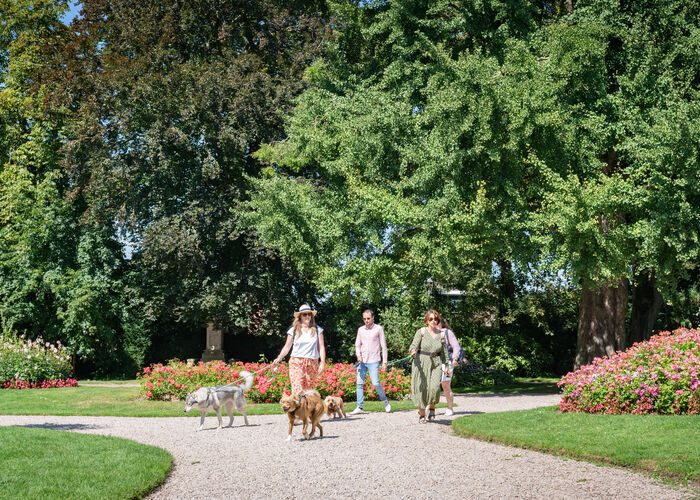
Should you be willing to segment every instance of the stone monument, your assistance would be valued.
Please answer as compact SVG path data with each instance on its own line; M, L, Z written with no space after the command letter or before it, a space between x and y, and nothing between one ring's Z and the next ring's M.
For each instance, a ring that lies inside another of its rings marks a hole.
M225 355L223 351L223 331L216 328L214 324L210 322L207 327L206 338L206 347L202 355L202 361L206 362L214 360L225 360Z

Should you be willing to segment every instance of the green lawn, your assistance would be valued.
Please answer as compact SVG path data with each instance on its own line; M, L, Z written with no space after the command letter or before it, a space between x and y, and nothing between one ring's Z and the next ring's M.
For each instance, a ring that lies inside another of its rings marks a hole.
M12 427L0 427L0 440L3 452L0 456L0 497L23 499L61 499L70 498L93 499L124 499L139 498L157 486L164 480L172 465L173 457L165 450L119 438L36 428Z
M557 406L530 410L476 415L455 419L452 424L455 431L458 435L543 451L574 458L629 467L663 477L690 482L696 487L700 485L700 416L688 415L675 416L659 415L607 415L559 413Z
M452 387L453 391L457 393L475 393L479 394L486 393L510 393L527 394L540 393L555 394L560 391L556 385L560 378L517 378L513 383L496 386L490 385L464 386L456 386Z
M140 387L104 387L93 384L107 383L124 385L138 383L136 380L91 380L80 382L80 386L71 388L18 390L0 390L0 414L11 415L58 415L148 417L198 416L200 412L194 411L184 414L184 401L159 401L139 400ZM519 379L514 383L502 386L453 387L456 393L557 393L556 383L557 379L541 379ZM283 413L279 404L248 404L247 414L254 415ZM393 410L410 410L415 408L411 400L391 401ZM376 401L367 401L363 407L368 411L383 411L383 405ZM353 401L347 404L346 410L351 411L356 407ZM442 402L438 408L447 406Z
M119 385L131 385L140 383L138 379L126 379L122 380L118 379L81 379L79 382L80 385L96 385L100 384Z
M184 414L184 401L151 401L138 399L140 389L136 387L103 387L90 385L65 388L18 390L0 390L0 414L9 415L54 415L145 417L199 416L201 412L194 410ZM254 404L249 403L246 410L248 415L283 414L279 403ZM393 410L406 410L415 408L411 400L391 401ZM364 403L364 409L368 411L384 411L383 403L376 401L369 401ZM355 408L355 402L347 404L346 410L350 411ZM445 407L444 403L437 407Z

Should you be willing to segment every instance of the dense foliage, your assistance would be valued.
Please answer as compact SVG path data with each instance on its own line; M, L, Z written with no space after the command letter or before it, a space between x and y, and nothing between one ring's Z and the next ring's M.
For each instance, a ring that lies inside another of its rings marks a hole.
M255 374L253 387L246 394L247 402L278 402L282 395L290 390L288 367L286 363L279 364L276 369L268 365L255 363L237 363L230 365L221 362L199 363L193 367L178 361L172 361L166 365L158 364L147 367L139 375L143 393L146 398L154 400L173 399L184 399L187 393L203 387L243 382L239 377L240 371L245 370ZM351 364L328 364L317 380L316 388L324 399L328 395L338 396L346 400L355 400L356 372ZM389 399L404 399L410 391L410 377L405 375L403 370L390 369L386 371L380 371L380 379ZM365 382L365 398L369 400L379 400L369 377Z
M416 317L424 307L422 284L429 275L446 290L462 290L468 317L491 313L517 326L537 319L543 309L517 310L518 294L527 295L530 290L516 287L512 274L546 267L584 285L579 334L580 360L624 346L630 279L642 313L636 327L648 336L657 317L645 318L644 294L670 294L697 267L700 193L698 180L700 61L697 56L698 6L679 0L658 0L642 3L581 0L570 14L527 1L500 2L396 0L341 11L344 29L324 60L315 65L314 85L301 96L286 129L290 140L266 145L257 154L272 165L267 177L257 180L247 220L262 242L286 256L340 303L379 303L389 298L402 312L393 328Z
M682 0L553 0L395 0L383 2L273 0L202 2L83 0L81 13L67 27L61 20L66 0L3 0L0 10L0 316L28 338L62 342L75 355L80 374L130 376L146 364L201 355L207 322L227 330L226 357L249 361L278 353L293 312L303 301L313 304L326 328L329 355L342 362L352 358L354 336L364 306L376 308L393 358L402 357L426 309L424 282L430 276L436 284L431 299L468 348L472 360L519 374L559 373L648 337L655 329L697 324L700 268L700 5Z
M196 345L187 355L200 355L207 321L222 325L234 333L248 332L261 337L281 330L293 309L315 293L293 267L256 243L239 224L235 204L248 196L248 176L257 176L261 165L249 155L262 143L282 137L282 113L304 86L304 70L318 53L327 35L323 3L285 1L189 3L88 0L81 2L82 11L69 28L59 22L67 2L44 0L7 0L0 11L0 249L0 314L18 330L54 341L60 339L76 354L81 373L131 375L146 362L169 355L163 346L171 343Z
M652 413L669 414L700 414L700 330L681 329L671 332L663 332L652 337L649 341L637 343L629 349L609 357L597 358L592 363L564 376L558 384L563 392L560 408L562 412L581 412L615 414L627 413L644 414Z

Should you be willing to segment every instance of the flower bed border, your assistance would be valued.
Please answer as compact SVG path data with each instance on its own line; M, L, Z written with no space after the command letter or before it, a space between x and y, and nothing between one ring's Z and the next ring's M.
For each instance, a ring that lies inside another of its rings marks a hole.
M228 365L222 361L200 362L191 366L178 360L174 360L166 365L156 364L145 368L137 374L141 387L141 392L145 398L152 400L183 400L187 393L202 387L234 383L239 377L240 371L245 370L253 373L265 367L260 373L254 375L253 387L246 394L248 403L265 403L278 402L283 393L288 393L290 388L288 365L280 362L275 372L267 363L246 363L238 362ZM318 378L316 387L324 398L328 395L338 396L347 401L355 399L356 389L356 371L351 364L338 363L326 365L325 369ZM380 380L388 397L392 399L404 399L410 393L410 377L400 369L391 369L387 371L380 371ZM368 376L364 383L365 400L378 400L376 392Z
M14 389L18 390L27 389L64 388L62 387L74 387L78 386L78 381L73 378L64 379L48 380L40 382L30 382L25 380L15 379L3 382L0 388L5 389Z

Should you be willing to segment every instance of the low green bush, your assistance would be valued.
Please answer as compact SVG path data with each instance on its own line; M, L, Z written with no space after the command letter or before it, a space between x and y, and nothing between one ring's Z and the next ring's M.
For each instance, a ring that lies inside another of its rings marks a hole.
M28 339L5 329L0 336L0 386L15 387L19 380L29 386L48 381L64 380L70 376L72 370L69 353L58 341L56 345L45 342L40 338L33 340Z
M460 343L467 359L471 362L501 370L515 376L536 377L548 372L554 362L550 353L546 352L544 348L533 339L522 335L518 332L507 330L494 330L492 331L481 331L475 334L460 338Z
M512 383L515 379L512 375L496 367L491 367L478 363L468 362L458 365L454 370L452 380L452 386L456 387L475 386L498 386Z

